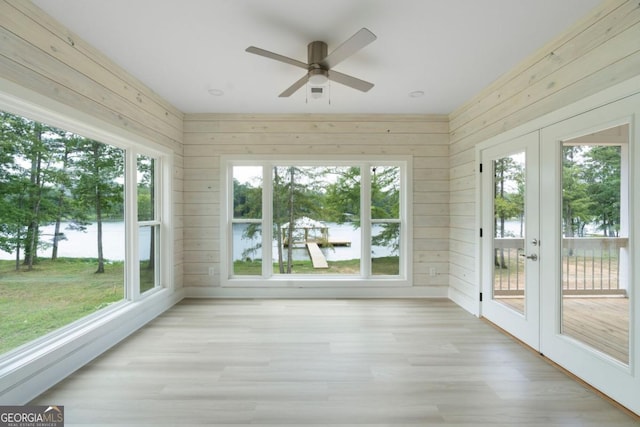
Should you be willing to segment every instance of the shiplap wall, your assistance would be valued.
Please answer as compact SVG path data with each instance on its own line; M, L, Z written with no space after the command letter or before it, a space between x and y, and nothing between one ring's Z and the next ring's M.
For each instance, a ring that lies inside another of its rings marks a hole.
M640 1L613 0L604 2L588 16L510 71L471 100L450 114L451 141L450 152L451 197L450 202L450 298L472 312L478 311L478 292L475 267L476 217L475 196L476 192L475 147L484 140L525 123L640 74Z
M5 79L94 117L99 121L123 130L146 141L151 141L171 149L175 153L173 177L174 184L175 264L174 274L176 287L182 287L182 198L183 160L182 156L183 114L154 93L99 52L28 1L18 0L1 0L0 5L0 76Z
M220 156L233 154L270 155L307 155L311 157L322 154L343 155L413 155L413 282L415 286L429 287L427 294L446 296L448 283L449 165L449 135L448 118L444 116L346 115L239 115L189 114L185 116L184 154L185 158L184 195L185 226L184 231L185 287L197 288L192 294L203 295L216 295L215 291L208 292L205 288L219 287L220 237ZM435 277L427 275L430 267L435 267L438 273ZM208 276L208 270L212 265L217 273L212 277Z

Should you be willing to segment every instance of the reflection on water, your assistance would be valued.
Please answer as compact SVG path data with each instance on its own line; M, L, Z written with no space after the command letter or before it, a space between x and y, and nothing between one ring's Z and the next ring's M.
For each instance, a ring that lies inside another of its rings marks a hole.
M320 248L328 261L337 261L357 259L361 259L361 232L360 228L355 228L350 224L345 224L325 223L329 228L329 238L333 241L350 242L350 246L342 246L328 247ZM243 259L243 252L250 248L256 248L260 239L251 239L243 238L243 232L249 226L246 224L233 224L233 261ZM305 247L293 248L293 260L309 260L309 255ZM393 255L391 248L376 246L374 249L376 257L381 257ZM273 258L274 262L277 261L277 242L274 240L272 250ZM260 258L260 250L258 249L248 256L250 258ZM382 227L374 225L373 230L374 236ZM284 254L286 260L286 250Z

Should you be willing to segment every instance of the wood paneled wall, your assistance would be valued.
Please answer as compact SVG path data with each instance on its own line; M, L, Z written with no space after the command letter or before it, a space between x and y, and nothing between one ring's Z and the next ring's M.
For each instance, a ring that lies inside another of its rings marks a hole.
M91 116L127 133L172 149L175 154L174 167L175 264L175 283L180 288L182 281L182 162L183 114L150 90L99 52L28 1L18 0L1 0L0 5L0 77L15 83Z
M602 3L594 12L538 51L484 90L471 100L450 114L451 141L450 172L451 183L450 224L450 298L470 310L477 309L477 295L475 263L476 220L475 193L476 174L475 165L475 147L480 142L598 92L606 88L640 74L640 5L638 1L609 0Z
M640 6L637 1L607 0L590 15L506 74L448 117L414 116L305 116L188 115L183 133L183 114L28 1L0 0L0 76L95 117L99 120L174 150L175 244L176 282L196 287L216 286L220 280L207 276L208 266L219 263L218 209L219 205L219 155L227 153L281 154L308 154L329 152L343 154L409 154L414 156L414 283L418 286L449 287L449 295L464 307L473 307L477 298L475 263L475 146L482 141L638 74L640 69ZM434 278L427 274L430 267L436 267L439 275ZM183 245L187 270L183 275ZM188 225L183 229L183 211Z
M448 118L444 116L327 115L244 115L190 114L185 116L184 153L185 157L184 198L185 227L184 231L185 287L214 287L220 284L220 276L208 277L208 269L211 265L219 273L220 251L220 156L232 154L273 155L307 155L312 157L317 154L358 155L409 155L413 156L413 267L413 285L431 287L434 294L446 296L448 283L449 205L449 135ZM435 267L438 273L435 277L427 275L430 267Z

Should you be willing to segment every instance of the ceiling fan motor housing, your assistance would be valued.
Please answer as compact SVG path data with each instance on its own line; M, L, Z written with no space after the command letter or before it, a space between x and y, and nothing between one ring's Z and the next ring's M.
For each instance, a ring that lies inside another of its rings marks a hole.
M308 63L310 67L315 68L321 68L320 63L327 57L328 53L327 43L320 41L314 41L308 44Z
M308 44L308 62L309 66L308 81L310 84L319 86L327 84L328 79L328 73L327 69L323 68L320 64L326 57L328 53L327 44L321 41L315 41Z

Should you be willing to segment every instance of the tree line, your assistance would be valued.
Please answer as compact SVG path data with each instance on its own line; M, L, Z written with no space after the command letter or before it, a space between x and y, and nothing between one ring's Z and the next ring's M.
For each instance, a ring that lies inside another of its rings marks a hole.
M76 134L8 113L0 112L0 249L14 255L16 270L23 264L28 271L38 262L38 250L52 246L52 259L58 258L58 248L65 239L62 224L67 222L69 227L83 231L94 221L97 225L97 273L104 272L105 256L102 245L102 223L108 220L123 220L124 207L124 152L120 149ZM43 226L54 224L53 236L44 236L41 230Z
M615 237L619 235L621 216L620 208L621 188L621 147L612 145L590 146L563 146L562 191L563 232L565 237L584 237L587 224L592 224L606 237ZM496 237L508 237L505 226L506 220L520 220L520 237L523 237L525 180L523 165L509 156L495 161L495 198L494 203L495 211Z
M277 242L278 251L277 256L280 273L292 273L293 245L284 243L286 239L292 240L296 222L305 217L324 222L332 222L340 224L351 223L355 229L360 227L361 172L359 167L313 167L275 166L272 171L273 195L272 219L273 235ZM372 169L371 194L371 216L375 219L399 219L400 182L398 167L378 167ZM234 178L234 218L257 219L262 218L262 190L260 186L240 182ZM389 246L398 249L400 228L397 223L382 224L382 232L373 238L372 244ZM259 226L251 223L245 230L245 237L252 239L259 234ZM259 248L250 248L254 251Z

